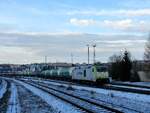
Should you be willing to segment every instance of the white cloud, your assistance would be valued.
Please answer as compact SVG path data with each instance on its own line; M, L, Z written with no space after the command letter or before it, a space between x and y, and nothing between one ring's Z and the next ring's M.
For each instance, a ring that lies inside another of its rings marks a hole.
M80 19L72 18L71 20L70 18L70 23L74 25L81 26L87 26L95 24L95 21L91 19Z
M0 54L0 63L11 63L9 64L13 63L17 64L17 63L21 64L19 63L25 63L38 62L42 59L40 58L36 54L35 55L33 51L29 51L25 48L21 47L14 47L2 46L1 44L0 48L0 52L4 54Z
M130 32L149 32L150 28L149 25L150 27L150 21L143 21L145 20L135 21L130 19L126 19L124 20L104 20L104 24L102 24L106 27L119 30L124 30Z
M127 9L113 10L98 10L100 11L96 10L87 10L89 11L85 10L77 10L68 12L67 15L81 15L96 16L100 16L104 15L105 16L150 16L150 8L146 8L144 9Z
M135 10L120 10L120 12L119 13L123 15L132 16L150 16L150 9L139 9Z
M66 34L56 33L29 33L31 32L23 33L12 33L8 32L10 33L0 33L0 54L0 63L25 63L36 62L40 62L44 61L44 55L48 56L50 62L60 61L64 61L69 62L70 60L70 54L73 53L76 60L76 62L81 62L86 61L87 57L87 49L86 44L91 44L95 43L97 44L96 51L97 59L98 57L100 61L103 61L103 59L107 60L110 55L123 49L126 48L138 54L140 50L140 53L141 57L143 53L146 36L140 35L129 35L125 34L121 35L117 34L110 35L110 34L95 34L73 33L64 33ZM90 47L90 51L92 54L93 49L91 45ZM139 56L136 57L139 58Z
M84 27L92 26L96 26L109 29L121 30L131 32L149 32L150 30L150 21L138 20L140 21L130 19L114 20L104 20L98 21L100 20L86 19L82 19L73 18L69 20L71 21L69 22L73 25L78 26L86 26Z
M111 21L109 20L104 20L104 26L110 27L116 29L127 29L133 27L133 21L130 19L126 19L124 20Z
M131 44L140 43L146 43L146 40L141 39L137 40L138 39L134 40L100 40L96 42L98 43L102 43L115 44L126 44L133 43Z

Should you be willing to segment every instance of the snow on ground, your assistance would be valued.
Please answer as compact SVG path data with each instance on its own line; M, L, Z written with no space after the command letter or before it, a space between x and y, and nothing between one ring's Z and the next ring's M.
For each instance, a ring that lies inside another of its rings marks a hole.
M150 82L124 82L126 83L139 85L145 86L149 86L150 88Z
M20 113L20 106L19 102L17 89L15 84L13 83L11 83L11 86L10 91L11 89L11 94L8 104L7 113Z
M115 87L124 88L135 89L139 90L150 91L150 89L148 88L142 88L131 86L119 85L110 85Z
M147 102L150 103L150 95L141 94L131 93L118 91L106 89L96 88L88 87L84 86L72 85L72 87L76 89L83 90L93 91L98 93L107 95L111 94L116 97L121 97L125 98L139 101L143 102ZM68 84L64 84L60 83L62 84L59 83L47 81L42 81L45 83L49 83L55 85L62 85L66 87L68 87ZM37 81L36 79L35 81Z
M17 86L18 90L18 94L20 102L21 109L21 113L57 113L57 112L53 107L49 105L39 97L38 96L34 94L23 86L22 86L18 84Z
M89 97L96 100L96 101L100 101L107 102L113 105L120 106L131 109L139 111L142 113L150 113L150 95L139 94L123 92L119 91L105 89L88 87L85 86L71 85L75 90L76 88L75 92L71 92L74 94L77 94L82 96L86 98L90 98ZM40 104L41 109L43 109L43 107L44 102L41 101L43 101L47 102L49 107L50 105L53 110L53 112L52 113L56 112L71 113L75 113L82 112L71 105L47 93L42 91L39 89L27 84L17 80L13 80L21 84L22 84L25 88L18 88L18 93L19 91L22 96L18 96L20 97L19 100L21 101L22 105L22 107L25 106L23 109L27 110L26 112L20 111L24 113L34 113L36 112L41 113L40 110L40 109L36 111L32 110L31 112L29 109L39 106L39 102ZM37 81L43 82L49 84L56 85L57 88L61 88L67 91L69 91L65 89L71 84L67 85L69 84L58 83L40 79L36 80L33 79L35 78L31 78L32 80ZM36 95L42 98L42 100L40 100L37 96L37 98L34 96L32 95ZM31 91L24 91L28 89ZM46 112L47 110L47 107L45 107ZM66 86L64 87L59 87L61 86ZM44 106L48 106L46 105L44 105ZM46 113L44 111L43 113ZM26 80L28 80L27 78ZM32 92L34 93L31 93ZM38 101L35 101L36 100Z
M124 109L128 108L137 111L135 110L142 112L147 113L147 111L150 111L150 102L149 104L147 103L142 102L135 100L124 98L120 97L116 96L118 97L115 96L111 93L108 94L108 95L100 93L93 92L89 91L91 92L87 92L86 90L76 90L78 91L74 92L75 95L75 93L82 96L83 97L87 97L85 98L89 97L97 101L102 101L108 103L112 105L120 106L122 108L126 108Z
M0 100L2 98L7 89L7 82L4 80L2 80L2 83L0 85Z
M130 82L126 81L128 82L116 81L112 81L115 83L119 83L123 84L121 83L126 84L128 84L131 85L129 84L134 85L142 86L146 86L150 87L150 82Z
M32 92L36 95L40 97L51 106L58 112L65 113L81 113L81 110L78 109L72 106L72 105L65 102L47 93L39 89L25 83L17 80L13 80L16 82L22 85Z
M150 102L149 104L147 103L141 103L140 101L128 99L127 98L117 97L110 93L109 95L99 93L93 92L95 91L80 90L76 89L76 90L74 89L72 90L68 90L68 87L56 86L57 85L47 84L47 86L55 88L61 90L65 92L67 92L73 95L77 95L83 98L85 98L89 100L91 99L99 103L99 102L102 103L109 103L109 105L119 107L125 112L130 113L128 112L133 113L133 111L148 113L150 113L146 111L150 111Z

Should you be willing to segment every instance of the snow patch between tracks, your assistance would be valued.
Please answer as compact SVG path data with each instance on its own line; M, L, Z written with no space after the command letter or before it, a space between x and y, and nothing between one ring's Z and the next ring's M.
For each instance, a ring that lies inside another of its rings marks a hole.
M11 83L11 87L10 91L11 89L11 94L8 105L7 112L8 113L20 113L20 106L18 98L18 94L16 86L14 83Z
M0 85L0 100L2 98L7 89L7 82L4 80L2 80L2 83Z
M65 102L58 99L43 91L30 85L23 82L22 81L14 80L16 82L22 85L32 92L36 95L40 97L51 106L55 109L57 109L55 110L59 113L61 112L62 113L81 113L81 111L75 108L71 105L67 103L65 103Z
M118 91L105 89L97 88L87 87L83 86L71 85L73 88L81 90L93 91L98 93L103 94L110 95L110 94L116 97L120 97L129 99L133 100L137 100L138 101L150 103L150 96L149 95L141 94L137 94L133 93L125 92ZM62 85L66 87L68 87L68 84L66 84L60 83L62 84L59 83L47 81L43 81L41 82L48 83L56 85Z

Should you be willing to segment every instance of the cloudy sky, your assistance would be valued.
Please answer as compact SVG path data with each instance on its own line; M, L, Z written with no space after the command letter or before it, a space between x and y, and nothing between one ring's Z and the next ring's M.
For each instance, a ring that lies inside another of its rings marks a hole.
M96 61L107 62L109 57L115 53L117 54L126 50L130 51L132 55L133 59L143 59L144 46L147 39L150 28L150 0L0 0L0 63L25 63L44 62L44 56L47 56L49 62L71 62L71 53L73 56L74 62L87 62L87 44L90 44L90 62L92 62L93 54L92 55L93 50L92 45L95 44L97 45L96 50Z

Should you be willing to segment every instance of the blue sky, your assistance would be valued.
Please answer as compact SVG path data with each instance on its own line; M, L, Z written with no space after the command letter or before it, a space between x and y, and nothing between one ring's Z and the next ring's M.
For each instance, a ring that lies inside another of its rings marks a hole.
M44 56L47 56L49 62L71 62L70 54L72 53L74 57L74 62L87 62L87 49L86 45L89 44L91 45L90 50L90 58L92 64L92 44L97 44L96 51L96 61L107 62L110 56L122 52L126 49L130 51L134 59L143 59L144 46L146 41L148 37L150 22L150 0L0 0L0 63L25 63L44 62Z

